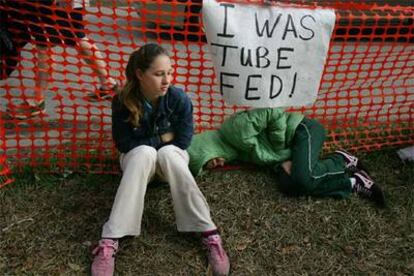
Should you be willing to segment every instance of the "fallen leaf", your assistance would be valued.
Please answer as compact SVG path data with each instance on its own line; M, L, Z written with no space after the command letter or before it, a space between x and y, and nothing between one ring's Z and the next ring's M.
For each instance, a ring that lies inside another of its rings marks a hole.
M348 245L349 246L345 246L344 249L345 253L349 255L354 253L354 249L353 247Z
M248 243L241 243L237 245L236 246L236 250L241 251L245 250L247 247Z
M288 245L290 246L283 247L282 250L282 254L289 254L297 250L298 247L295 245Z
M85 241L81 244L87 247L90 247L92 245L91 241Z
M77 271L81 270L81 267L79 265L71 263L68 264L71 269L75 271Z

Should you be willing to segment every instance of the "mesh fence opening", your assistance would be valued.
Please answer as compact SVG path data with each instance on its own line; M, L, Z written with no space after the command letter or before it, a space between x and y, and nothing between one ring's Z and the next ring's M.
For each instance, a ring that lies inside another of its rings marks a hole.
M110 100L113 95L112 86L124 83L124 73L129 53L148 42L158 42L169 51L174 64L175 85L184 89L193 101L196 132L217 128L227 116L246 108L226 105L219 91L200 16L202 0L141 1L119 0L73 0L17 1L0 1L1 74L0 87L1 106L0 127L0 188L12 182L11 171L19 171L28 166L44 172L60 172L75 171L99 173L118 173L118 154L111 139L111 117ZM289 110L300 111L324 124L330 132L326 147L343 146L351 150L371 150L414 143L413 111L414 107L414 36L413 7L406 1L366 1L362 3L351 1L276 1L280 4L310 8L326 7L335 9L336 22L321 83L317 101L311 106ZM225 1L228 2L251 2L259 4L277 4L272 1L247 1Z

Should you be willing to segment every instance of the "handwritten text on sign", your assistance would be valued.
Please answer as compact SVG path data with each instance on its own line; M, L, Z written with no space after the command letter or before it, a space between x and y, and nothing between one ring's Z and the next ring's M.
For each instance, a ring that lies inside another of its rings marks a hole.
M313 103L316 99L329 45L331 35L335 21L335 13L329 9L314 10L246 4L218 3L213 0L203 0L203 19L221 93L228 104L258 107L296 106Z

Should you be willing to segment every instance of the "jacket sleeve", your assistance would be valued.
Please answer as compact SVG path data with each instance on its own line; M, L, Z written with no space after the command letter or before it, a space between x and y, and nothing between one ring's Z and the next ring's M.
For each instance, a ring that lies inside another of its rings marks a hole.
M135 134L131 123L127 121L129 115L129 111L118 101L118 96L114 96L112 103L112 134L115 145L118 150L122 153L126 153L132 149L141 145L145 145L157 148L161 145L161 141L160 136L156 135L149 137L144 132L140 133L138 130Z
M170 143L184 150L188 148L191 142L193 135L194 128L193 123L193 107L190 99L185 93L181 100L180 104L175 112L177 117L176 125L174 127L174 140Z

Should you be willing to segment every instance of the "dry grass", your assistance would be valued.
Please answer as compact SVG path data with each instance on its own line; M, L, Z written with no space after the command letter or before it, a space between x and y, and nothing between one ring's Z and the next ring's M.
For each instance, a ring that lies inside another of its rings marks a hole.
M389 207L384 210L379 210L369 203L354 196L347 200L308 198L288 198L279 192L271 172L262 170L230 171L215 171L197 179L210 205L215 222L219 225L232 262L232 275L318 275L331 274L414 275L414 164L402 164L393 151L376 152L365 156L366 164L385 189ZM88 275L91 261L90 249L99 238L101 227L109 213L120 176L84 175L39 175L27 172L14 183L0 190L0 274L15 275L29 274L40 275ZM168 186L157 186L148 190L143 221L143 232L140 237L123 240L117 260L117 275L206 275L206 264L204 254L197 236L178 233L175 228L171 201Z

